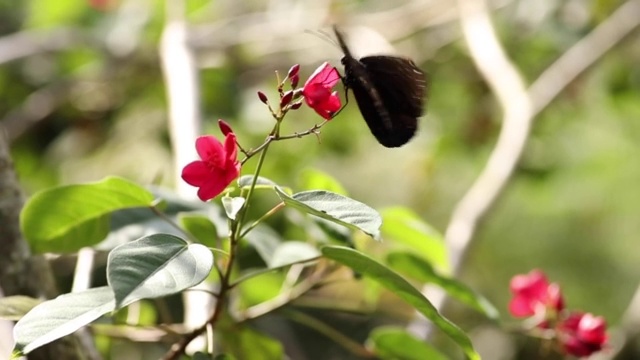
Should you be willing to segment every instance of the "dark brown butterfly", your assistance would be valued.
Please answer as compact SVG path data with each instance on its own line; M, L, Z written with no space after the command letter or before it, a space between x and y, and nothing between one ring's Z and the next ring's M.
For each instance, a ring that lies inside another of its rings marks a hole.
M361 113L372 133L380 144L386 147L399 147L407 143L414 135L417 129L418 119L422 114L428 89L428 83L425 75L411 59L394 56L367 56L356 60L351 54L342 35L334 25L334 31L344 55L341 61L345 68L345 75L342 80L346 88L352 90Z

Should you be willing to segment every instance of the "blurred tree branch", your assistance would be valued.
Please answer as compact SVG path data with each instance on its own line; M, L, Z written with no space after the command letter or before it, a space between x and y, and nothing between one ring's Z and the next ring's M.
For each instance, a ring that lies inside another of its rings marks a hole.
M0 134L0 200L0 241L2 248L0 255L0 287L4 296L19 295L24 295L36 298L51 298L57 295L55 281L48 263L42 256L32 256L27 244L22 237L19 225L19 215L24 203L24 198L12 163L6 138L3 134ZM30 353L28 358L37 360L64 359L100 359L92 343L86 342L86 338L81 336L69 336L44 346Z
M569 49L556 61L544 71L529 89L525 90L525 85L513 63L508 59L497 38L483 0L459 0L463 33L469 47L471 56L484 78L495 93L504 112L503 119L503 127L496 145L488 160L487 164L475 182L456 207L446 231L446 238L450 253L452 267L457 273L479 223L500 196L515 168L524 148L532 121L567 85L594 63L640 24L640 0L631 0L626 2L589 34Z
M6 114L0 121L0 127L6 134L10 143L17 139L34 125L54 112L68 98L71 85L68 81L63 80L44 86L30 94L23 102L20 106L13 109Z
M640 0L628 0L590 33L574 45L542 73L528 89L516 66L507 56L499 41L490 19L489 11L484 0L458 0L463 35L469 48L471 56L482 76L495 94L503 112L503 126L495 147L489 157L486 166L455 208L445 234L453 274L459 274L479 224L496 202L508 183L523 152L535 116L545 108L579 75L587 69L640 24ZM425 289L436 308L442 309L446 300L444 291ZM411 329L427 337L429 330L414 323Z
M71 28L56 28L58 29L38 30L25 31L5 36L0 39L0 65L11 61L45 52L65 50L76 47L83 42L85 38L82 30Z

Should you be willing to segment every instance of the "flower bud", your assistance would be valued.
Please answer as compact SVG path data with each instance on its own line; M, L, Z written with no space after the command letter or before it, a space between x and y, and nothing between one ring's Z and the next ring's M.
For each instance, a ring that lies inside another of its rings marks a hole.
M298 84L300 79L299 74L296 74L290 77L291 86L292 88L296 88Z
M257 94L261 102L264 102L262 103L266 104L268 103L268 99L266 95L263 92L259 91L258 90Z
M218 122L219 128L223 135L225 136L230 133L233 133L233 131L229 124L223 120L219 118Z
M302 100L300 100L298 101L293 103L290 107L292 110L296 110L300 108L302 104Z
M300 65L298 64L294 64L289 70L287 76L288 78L292 78L298 75L300 69Z
M283 108L289 104L293 98L294 93L292 92L294 91L288 91L286 92L285 92L281 99L280 103L280 107Z

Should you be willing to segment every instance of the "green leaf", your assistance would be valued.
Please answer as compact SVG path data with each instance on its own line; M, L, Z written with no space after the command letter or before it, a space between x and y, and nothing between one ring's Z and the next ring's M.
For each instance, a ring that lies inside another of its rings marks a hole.
M86 1L78 0L57 1L53 2L45 0L36 0L29 2L30 8L24 15L28 15L28 27L46 27L61 26L78 23L82 15L86 10Z
M336 246L327 246L322 248L323 255L328 258L341 263L347 266L355 271L371 278L386 288L411 305L418 311L430 320L441 330L457 343L471 360L480 359L480 357L475 351L470 340L465 333L454 324L440 314L437 310L421 292L415 288L401 276L369 257L351 248Z
M191 358L193 360L211 360L213 359L213 355L198 351L193 354Z
M289 241L281 243L276 249L269 263L269 268L285 266L293 263L306 261L320 256L320 252L318 249L307 243L299 241Z
M252 229L245 237L250 245L255 248L255 249L265 263L266 264L270 264L277 248L283 241L279 234L270 228L262 224L260 224Z
M39 192L29 199L22 212L20 219L22 232L30 244L33 251L38 253L49 252L71 252L76 251L83 247L96 244L105 238L109 230L109 219L108 214L114 211L127 208L150 206L153 200L153 195L148 191L134 183L124 179L115 177L109 177L99 182L85 184L64 186Z
M247 308L270 300L277 296L281 293L284 279L284 274L281 272L264 272L257 277L246 277L236 283L239 291L238 304L239 308Z
M123 304L142 299L160 297L175 293L198 284L207 277L213 266L213 255L208 248L200 244L189 244L176 236L165 234L156 234L119 246L109 253L107 267L107 277L109 284L114 291L117 308L121 308Z
M388 255L387 260L390 265L394 268L410 277L422 282L435 284L441 287L452 297L482 313L489 318L496 320L499 318L499 312L486 298L476 293L464 284L457 281L451 278L438 274L429 263L422 258L412 253L395 252Z
M241 197L233 197L223 196L222 201L223 207L226 213L228 218L232 220L235 220L238 213L242 208L245 202L245 198Z
M217 229L211 220L206 215L195 213L180 213L177 218L179 225L201 243L213 248L220 246L217 242L218 236Z
M355 200L345 197L341 195L322 190L297 193L292 196L288 195L276 186L276 191L285 204L293 207L306 213L317 216L323 219L331 221L355 230L361 230L378 241L380 237L380 228L382 224L381 218L377 211L366 205Z
M273 188L277 186L277 184L271 180L260 176L259 175L256 184L256 188ZM243 188L249 188L253 182L254 175L242 175L237 181L238 187Z
M393 240L394 244L402 244L418 254L428 261L443 269L449 269L446 247L442 235L440 234L411 210L403 207L392 207L382 211L383 224L382 229L383 237L389 240Z
M23 317L27 313L34 307L42 302L41 300L33 298L26 296L17 295L15 296L11 296L0 298L0 319L12 321L16 321Z
M78 292L62 295L52 300L46 301L36 306L17 323L14 329L14 336L16 343L13 350L22 354L26 354L42 346L72 333L102 316L115 310L115 300L113 292L109 287L100 287Z
M375 354L384 360L388 359L393 360L399 359L406 360L422 360L426 359L433 360L447 360L447 357L429 344L412 336L403 329L390 327L380 327L373 330L369 336L369 340L373 346Z
M222 347L224 351L234 356L234 358L246 360L280 360L285 358L282 346L279 342L246 326L237 326L232 329L225 329L222 332Z
M305 169L302 175L302 187L306 189L311 190L320 189L330 191L342 195L346 196L347 192L345 188L334 178L328 174L319 170L315 169Z

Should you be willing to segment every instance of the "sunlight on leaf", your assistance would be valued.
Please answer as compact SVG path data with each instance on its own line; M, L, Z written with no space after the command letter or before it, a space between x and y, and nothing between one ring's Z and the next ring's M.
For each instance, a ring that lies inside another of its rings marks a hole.
M304 212L356 230L360 230L377 240L380 240L380 227L383 221L377 211L362 203L344 196L326 191L309 191L298 193L290 196L280 189L276 187L276 191L285 204Z
M393 360L397 359L410 360L422 360L426 359L433 360L447 360L447 357L429 344L421 340L416 338L401 328L385 327L378 327L371 332L369 339L377 356L384 360Z
M189 244L176 236L165 234L155 234L118 247L109 254L107 268L107 279L115 294L117 308L121 308L123 304L140 299L161 297L175 293L198 284L208 276L213 266L213 255L208 248L200 244Z
M311 259L316 258L320 256L320 251L313 246L307 243L299 241L288 241L282 243L277 247L269 264L269 267L279 267L294 263L301 262Z
M32 250L37 253L50 252L71 252L76 251L83 247L96 244L105 238L109 230L109 214L117 210L128 208L150 206L154 198L150 192L136 184L125 179L114 177L108 177L101 181L93 183L63 186L50 189L37 193L28 200L20 216L20 223L24 236L28 240Z
M339 183L337 179L328 174L317 169L308 168L303 171L302 176L302 186L304 189L313 190L318 189L330 191L347 197L348 194L345 188Z
M115 300L113 292L109 287L100 287L78 292L62 295L52 300L46 301L36 306L19 321L14 328L15 350L21 353L26 354L42 346L72 333L97 319L101 316L115 310Z
M241 197L231 197L225 196L221 199L222 201L223 207L226 213L228 218L232 220L235 220L238 213L243 207L245 202L245 198Z

